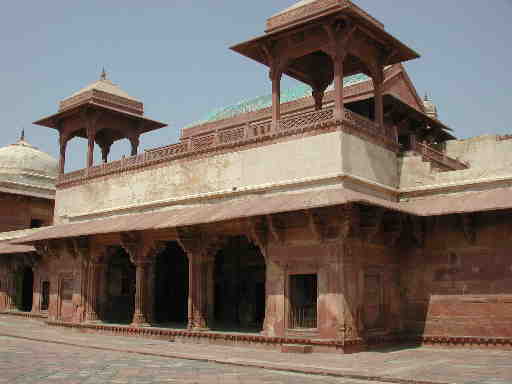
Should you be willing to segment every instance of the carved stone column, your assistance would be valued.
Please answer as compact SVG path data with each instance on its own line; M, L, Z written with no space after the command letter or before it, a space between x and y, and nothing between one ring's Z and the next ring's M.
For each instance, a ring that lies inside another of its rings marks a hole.
M208 255L205 260L206 276L206 281L207 303L207 310L208 318L210 322L214 320L215 300L215 259L212 255Z
M35 264L33 268L32 267L34 279L33 280L33 297L32 308L31 313L35 313L36 314L41 312L40 305L41 307L41 281L39 273L39 265Z
M376 124L383 130L384 128L384 122L383 99L383 89L384 75L382 66L377 66L372 72L372 76L374 88L374 92L375 96L374 98L375 102L374 104L375 110L374 115Z
M142 234L133 232L134 233L121 233L121 239L122 247L126 250L130 257L130 259L136 268L136 280L135 303L134 314L132 322L132 326L149 326L152 315L152 300L153 294L151 290L154 286L152 279L152 264L155 259L155 255L161 250L162 245L154 242L153 240Z
M82 119L86 128L86 132L88 141L87 164L87 168L93 167L94 161L94 147L96 136L98 132L97 125L98 120L100 116L100 112L92 110L87 111L87 110L82 113Z
M85 320L89 322L99 321L99 309L98 300L99 296L101 279L101 275L105 266L105 264L96 261L92 261L89 265L88 277L87 292L86 309Z
M69 139L64 135L61 132L59 139L60 148L59 169L59 174L64 174L65 170L66 152L67 144Z
M87 157L87 168L91 168L93 166L94 162L94 150L95 136L95 132L94 127L92 127L87 129L88 148Z
M272 83L272 129L276 132L279 128L279 122L281 118L280 102L281 98L281 83L282 73L277 69L271 69L270 76Z
M200 252L188 253L189 261L189 296L188 325L188 329L193 330L208 330L207 281L207 265L204 253Z
M334 24L326 24L324 28L329 38L329 44L328 46L329 54L333 63L334 75L334 118L338 120L343 120L344 116L344 99L343 88L344 68L343 63L346 57L348 50L348 43L355 29L349 24L345 28L344 34L338 31L338 26Z
M278 260L274 260L272 257L272 247L269 247L266 259L266 271L265 292L266 296L265 303L265 315L262 333L263 335L271 337L280 337L284 336L286 324L285 317L285 294L286 272L285 270Z
M136 271L136 281L135 304L134 314L132 324L135 326L145 326L149 325L148 314L149 305L148 294L149 278L150 264L148 260L139 260L135 261Z
M132 136L134 137L130 137L129 140L131 144L131 156L135 156L137 155L140 141L139 136Z
M16 294L16 283L15 274L11 272L11 273L8 274L7 279L6 300L6 311L12 311L16 310L16 304L15 300Z
M200 229L187 227L188 228L178 228L178 241L183 249L186 253L189 261L189 287L188 310L188 328L192 330L203 331L209 329L209 314L213 315L213 307L214 303L209 301L213 299L213 290L209 293L209 287L212 288L213 282L213 275L214 255L216 250L220 247L218 238L213 237L209 238Z

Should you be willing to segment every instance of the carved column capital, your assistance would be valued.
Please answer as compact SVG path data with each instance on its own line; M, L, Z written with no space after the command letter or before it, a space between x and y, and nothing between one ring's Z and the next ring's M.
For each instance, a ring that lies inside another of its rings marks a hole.
M58 259L60 256L58 247L53 242L49 241L41 241L34 244L34 248L36 249L37 254L44 258L51 259Z
M247 220L247 225L248 231L247 236L252 242L258 246L261 252L265 259L267 255L267 248L269 241L269 231L267 223L265 219L261 217L248 217Z

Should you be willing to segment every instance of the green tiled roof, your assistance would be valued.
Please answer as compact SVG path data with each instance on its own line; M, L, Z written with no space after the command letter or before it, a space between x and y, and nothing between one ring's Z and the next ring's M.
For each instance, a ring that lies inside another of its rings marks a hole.
M202 119L187 126L190 127L229 118L245 113L260 110L272 106L272 95L266 95L243 101L233 105L213 110ZM311 87L305 84L301 84L296 87L285 90L281 92L281 103L285 103L307 97L312 96L312 91ZM344 87L352 85L369 80L369 77L363 74L357 74L344 78ZM330 90L334 87L332 85L326 90Z

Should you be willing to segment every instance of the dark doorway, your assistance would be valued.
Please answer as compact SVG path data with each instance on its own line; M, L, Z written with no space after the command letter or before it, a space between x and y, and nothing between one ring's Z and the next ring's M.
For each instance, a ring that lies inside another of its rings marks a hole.
M50 282L48 281L43 281L41 287L41 303L40 307L41 311L47 311L49 308L50 287Z
M247 237L232 237L225 248L218 252L215 258L214 287L214 316L213 327L217 329L255 331L261 330L265 315L265 260L258 247L248 241Z
M318 295L317 286L317 274L309 274L307 275L294 275L290 276L290 320L289 329L296 329L307 328L305 329L317 328L317 299Z
M136 281L136 271L135 267L131 262L128 255L123 249L119 247L109 260L106 273L106 291L107 299L103 314L104 321L116 323L131 323L133 318Z
M179 245L175 242L169 242L164 251L157 258L155 265L155 272L154 320L156 323L176 326L187 325L188 309L188 259L185 253Z
M33 286L34 278L32 269L29 267L25 267L22 272L22 276L21 293L20 291L21 298L21 302L19 308L22 311L29 312L32 310L33 298Z

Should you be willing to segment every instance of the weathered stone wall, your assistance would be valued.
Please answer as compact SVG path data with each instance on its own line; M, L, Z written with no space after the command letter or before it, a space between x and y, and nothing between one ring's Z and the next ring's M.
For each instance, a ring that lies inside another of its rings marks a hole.
M456 337L512 337L512 261L510 257L512 222L509 212L496 212L475 214L464 224L460 215L452 215L429 220L427 236L424 248L407 252L402 263L402 290L407 299L407 310L405 318L408 331L428 336L437 335Z
M53 220L53 214L54 204L53 200L40 199L23 196L17 196L8 194L0 193L0 232L6 232L30 228L31 220L35 219L41 221L43 225L51 225Z
M83 307L84 305L82 298L82 266L80 259L72 257L69 253L62 249L58 250L59 258L54 257L50 260L48 267L50 280L50 304L48 314L50 320L75 321L79 320L81 315L84 311Z
M446 155L469 163L470 168L465 170L444 172L438 172L432 171L429 162L422 162L421 156L411 156L403 157L400 162L400 187L405 190L418 187L436 187L461 184L474 181L487 181L495 179L512 177L512 158L510 154L512 150L512 140L501 140L495 135L486 135L464 140L454 140L446 142Z
M341 140L341 149L343 168L343 173L360 178L367 181L389 187L396 188L398 184L398 164L397 157L395 153L356 136L344 133L343 132Z

